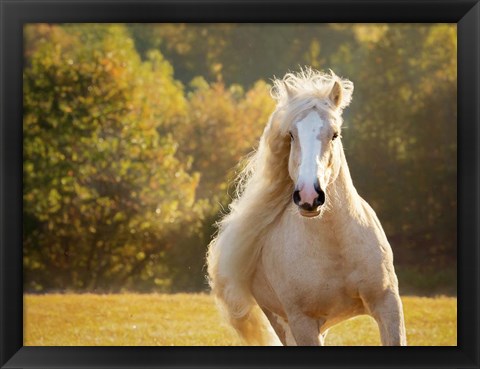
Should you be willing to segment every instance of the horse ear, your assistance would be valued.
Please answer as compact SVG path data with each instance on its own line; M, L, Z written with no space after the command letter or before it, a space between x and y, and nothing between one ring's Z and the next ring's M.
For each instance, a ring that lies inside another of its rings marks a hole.
M290 99L294 96L294 92L292 88L289 84L285 79L275 79L273 82L273 86L270 91L272 97L278 101L284 103Z
M339 108L342 102L343 94L343 89L340 83L336 80L329 94L329 98L332 102L334 104L335 108Z
M288 99L292 98L294 94L291 88L287 82L285 81L283 81L285 91Z

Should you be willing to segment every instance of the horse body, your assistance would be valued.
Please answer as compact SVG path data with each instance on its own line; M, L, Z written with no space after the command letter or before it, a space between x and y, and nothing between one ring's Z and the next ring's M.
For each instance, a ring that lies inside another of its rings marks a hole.
M339 136L342 109L350 102L353 83L335 77L308 70L298 75L288 74L285 79L276 81L278 105L262 135L259 148L251 160L241 179L244 188L231 206L231 212L221 221L218 235L210 245L207 259L210 282L213 291L233 326L249 344L272 344L280 340L283 345L323 345L328 328L341 321L360 314L369 314L377 321L383 345L405 345L406 341L402 307L394 268L392 251L375 212L358 194L352 181Z
M386 291L398 291L396 278L392 268L392 253L382 229L377 227L379 223L374 211L356 192L353 185L346 183L349 176L341 173L330 190L335 193L337 186L350 187L350 199L327 193L336 202L331 205L336 211L324 215L320 218L310 219L301 218L288 208L283 212L277 226L269 230L265 237L252 285L252 292L257 302L266 315L283 344L287 344L286 338L281 337L295 336L289 329L288 322L298 316L314 321L318 328L305 344L315 344L318 334L323 334L332 326L346 319L362 314L369 313L369 306L374 306ZM345 162L342 170L349 170ZM321 344L324 337L319 336Z

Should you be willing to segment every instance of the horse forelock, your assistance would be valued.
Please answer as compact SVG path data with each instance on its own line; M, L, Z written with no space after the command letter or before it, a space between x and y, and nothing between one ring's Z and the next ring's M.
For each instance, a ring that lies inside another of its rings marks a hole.
M288 73L281 79L277 78L273 80L273 86L271 90L271 95L277 102L277 108L284 110L286 115L290 116L299 110L303 109L316 108L329 111L334 114L340 115L344 108L350 104L354 87L353 83L349 80L339 77L331 70L327 73L306 67L295 73ZM333 102L328 98L331 91L336 82L340 85L342 93L338 106L334 106Z

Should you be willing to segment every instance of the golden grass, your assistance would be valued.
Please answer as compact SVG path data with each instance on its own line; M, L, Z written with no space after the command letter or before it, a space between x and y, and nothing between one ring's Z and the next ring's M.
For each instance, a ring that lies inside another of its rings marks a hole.
M102 345L115 346L205 346L242 345L240 341L231 330L220 318L212 298L205 294L129 294L107 295L81 294L49 294L45 295L24 295L24 345L31 346L98 346ZM430 298L414 297L403 297L404 308L409 346L455 346L457 342L457 298L443 297ZM370 317L361 316L342 323L330 329L326 341L327 345L357 346L381 344L376 324Z

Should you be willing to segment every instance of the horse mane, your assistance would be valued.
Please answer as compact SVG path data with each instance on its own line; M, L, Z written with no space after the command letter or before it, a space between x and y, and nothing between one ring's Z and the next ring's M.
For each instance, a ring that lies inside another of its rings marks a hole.
M255 304L250 287L262 246L264 237L269 228L282 213L290 203L294 185L289 175L288 164L290 149L290 139L287 133L290 125L296 116L302 112L315 107L333 112L341 119L341 110L350 103L353 86L352 82L339 78L331 70L329 74L306 68L297 73L287 73L283 79L274 79L270 95L277 100L277 105L268 122L261 137L258 149L250 155L244 168L237 177L236 197L229 207L230 212L217 223L218 233L209 246L207 257L209 280L212 291L226 311L231 323L247 341L261 343L266 337L252 337L259 329L252 326L259 323L260 316L250 313ZM335 82L340 83L343 92L340 104L335 110L328 97ZM249 314L252 322L247 323Z

